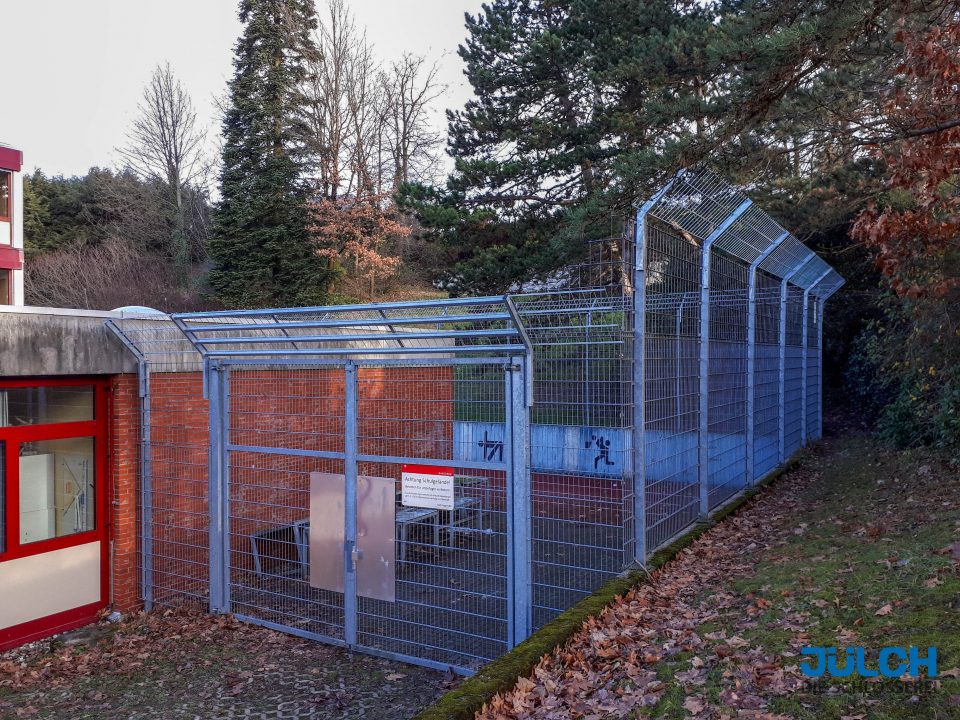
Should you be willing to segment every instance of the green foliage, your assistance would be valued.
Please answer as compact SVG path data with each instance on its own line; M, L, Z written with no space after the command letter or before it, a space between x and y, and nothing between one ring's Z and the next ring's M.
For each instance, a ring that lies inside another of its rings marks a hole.
M860 1L821 5L791 0L720 0L708 3L680 0L494 0L467 21L468 38L459 50L476 97L461 111L450 113L450 150L456 166L445 188L427 192L405 188L431 239L449 249L453 258L445 282L456 292L474 292L482 267L493 266L484 287L499 290L544 276L581 250L584 241L608 230L614 217L619 223L677 167L707 162L726 175L790 204L802 200L814 179L839 173L854 185L859 154L851 136L865 104L863 89L876 87L892 54L895 23L901 16L919 24L936 16L940 3ZM818 212L811 201L802 220L818 224Z
M98 243L106 236L110 217L101 188L105 179L114 177L111 171L93 167L86 176L80 177L48 177L39 169L24 178L24 237L26 252L31 253L55 250L74 244Z
M875 422L879 436L899 447L926 444L957 450L960 446L960 320L946 301L930 298L901 303L888 296L883 318L868 325L856 340L847 373L848 386L862 411Z
M852 396L857 399L861 415L871 423L876 422L883 410L896 396L897 388L893 378L884 372L885 361L882 338L885 332L882 324L876 320L870 322L859 334L853 342L853 347L845 373L846 386Z
M223 121L224 138L220 184L222 200L216 215L210 250L215 263L209 282L222 303L236 307L295 306L323 303L334 274L314 251L308 235L308 186L304 179L304 164L298 150L303 136L303 101L298 88L305 75L304 58L312 49L310 31L317 26L313 3L306 0L242 0L239 15L245 29L235 48L233 77L229 84L230 104Z
M177 221L162 181L141 179L129 170L117 172L108 169L92 168L86 175L78 177L47 176L39 169L24 178L24 235L26 251L31 257L77 247L96 247L112 236L121 238L132 247L167 258L173 257L176 249L170 242ZM202 262L206 256L206 240L209 211L209 200L204 192L193 187L183 189L186 222L183 229L189 254L187 260L192 263Z

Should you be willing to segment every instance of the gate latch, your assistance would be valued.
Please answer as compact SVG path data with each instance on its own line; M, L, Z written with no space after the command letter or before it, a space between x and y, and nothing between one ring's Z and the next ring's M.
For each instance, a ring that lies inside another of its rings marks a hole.
M351 551L351 563L352 571L356 573L358 560L362 559L363 555L363 551L354 545Z

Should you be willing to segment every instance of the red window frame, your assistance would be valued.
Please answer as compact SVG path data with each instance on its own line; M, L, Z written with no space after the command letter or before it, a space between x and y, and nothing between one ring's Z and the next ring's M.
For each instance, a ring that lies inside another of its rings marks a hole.
M19 387L94 386L94 419L87 421L0 427L0 441L4 441L6 456L3 511L5 515L5 538L4 549L0 554L0 563L97 541L101 542L103 561L102 581L106 587L108 571L104 560L107 556L108 500L107 468L108 456L108 405L107 382L102 378L72 378L66 379L30 379L0 380L0 389ZM88 531L21 544L19 521L19 446L21 442L76 438L92 437L94 444L94 528Z
M5 215L0 214L0 221L12 222L13 208L14 203L13 198L13 174L11 171L0 168L0 176L6 176L7 180L7 214ZM12 239L7 239L6 241L0 240L0 242L5 242L5 244L10 244Z

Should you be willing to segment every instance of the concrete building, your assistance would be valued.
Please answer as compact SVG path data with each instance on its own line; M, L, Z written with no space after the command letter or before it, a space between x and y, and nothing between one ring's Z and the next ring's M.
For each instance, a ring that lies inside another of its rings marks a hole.
M19 306L24 304L23 260L23 202L22 153L18 150L0 143L0 305L15 305Z

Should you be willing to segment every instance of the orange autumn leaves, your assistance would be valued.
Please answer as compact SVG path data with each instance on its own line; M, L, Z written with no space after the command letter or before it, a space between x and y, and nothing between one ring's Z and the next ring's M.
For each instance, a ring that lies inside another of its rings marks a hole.
M565 645L544 656L528 678L521 678L511 690L496 696L477 714L477 720L556 720L571 718L623 718L639 716L643 707L657 713L667 702L680 704L692 718L735 716L755 720L786 720L770 710L771 698L797 692L807 684L796 660L800 649L808 643L808 613L791 608L775 619L776 628L788 638L782 652L772 652L738 635L741 629L704 630L722 617L739 616L745 629L772 604L768 599L753 593L737 593L730 585L731 578L744 577L752 571L756 553L777 543L777 527L790 527L790 518L799 512L798 488L803 484L799 471L794 486L780 485L775 492L758 497L748 509L718 525L681 552L677 558L586 623ZM719 685L719 701L710 697L710 684ZM669 666L669 675L658 672Z
M401 265L401 259L387 253L388 245L408 237L411 231L385 197L370 195L361 199L353 198L342 200L323 199L309 204L310 224L308 228L315 244L317 254L324 258L348 280L358 285L372 299L378 283L395 275Z
M881 211L873 201L861 214L852 229L852 235L877 251L877 266L890 280L896 294L907 297L948 297L960 290L960 190L957 185L960 162L960 22L955 16L950 22L921 33L901 31L896 38L903 46L903 57L886 92L881 123L887 130L886 137L877 140L877 152L885 161L889 175L890 204Z

